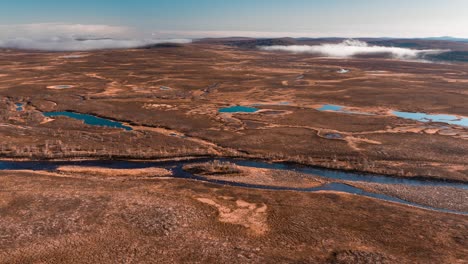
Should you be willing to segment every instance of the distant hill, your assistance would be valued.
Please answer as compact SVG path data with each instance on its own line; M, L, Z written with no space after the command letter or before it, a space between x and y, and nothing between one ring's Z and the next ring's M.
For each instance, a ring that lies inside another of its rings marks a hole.
M457 38L448 36L444 36L442 37L438 37L424 38L424 40L440 40L447 41L464 42L468 42L468 38Z
M348 38L331 37L329 38L262 38L254 39L256 38L233 37L231 38L210 38L202 39L195 41L198 43L214 44L223 45L234 46L243 48L254 49L258 46L289 45L318 45L326 43L340 43ZM468 51L468 40L446 37L442 37L438 38L432 38L420 39L422 38L406 39L380 38L357 38L357 40L364 41L371 45L397 47L419 49L444 49Z
M422 39L387 39L383 40L379 39L370 39L365 41L371 45L382 46L386 46L406 48L417 49L438 49L451 50L468 51L468 42L450 41L444 40Z
M263 46L286 45L293 45L297 44L297 40L293 38L261 38L257 39L253 38L242 38L232 38L210 39L203 39L196 41L199 43L216 44L220 44L229 46L233 46L246 49L255 49L259 46Z
M151 44L144 46L141 47L141 49L149 49L166 48L177 48L185 46L183 44L175 43L159 43L157 44Z
M459 62L468 62L468 51L451 51L440 54L427 56L432 60L440 61Z

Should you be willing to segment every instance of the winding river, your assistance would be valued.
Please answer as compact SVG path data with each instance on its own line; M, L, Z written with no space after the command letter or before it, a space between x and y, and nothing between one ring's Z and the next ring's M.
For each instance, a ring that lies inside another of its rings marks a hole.
M204 158L199 159L180 161L140 162L136 161L121 161L115 160L105 161L101 160L79 161L0 161L0 170L22 170L45 171L54 171L60 166L66 166L70 165L77 166L96 167L118 169L136 169L157 167L172 170L174 178L182 178L223 185L266 190L281 191L317 192L322 191L334 191L369 197L382 200L440 212L468 215L468 212L461 212L452 210L436 208L407 201L387 195L368 192L346 184L335 182L312 188L300 188L269 186L226 181L221 179L210 179L187 172L183 168L184 165L203 162L215 161L215 160L234 163L240 166L252 168L260 168L293 171L332 180L341 180L355 182L363 182L385 184L397 184L409 186L418 186L449 187L468 190L468 184L448 182L443 181L402 178L373 174L366 174L325 169L305 166L289 163L270 163L253 160L234 159L222 158L217 159L213 158Z

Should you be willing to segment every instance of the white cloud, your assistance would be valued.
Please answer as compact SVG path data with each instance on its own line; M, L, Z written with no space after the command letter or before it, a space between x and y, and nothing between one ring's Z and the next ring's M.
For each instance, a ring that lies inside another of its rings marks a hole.
M48 39L40 39L18 38L6 40L0 40L0 48L24 49L29 50L61 51L83 51L105 49L121 49L142 47L148 45L162 43L189 43L191 40L179 39L144 39L140 40L136 39L99 39L79 40L71 38L61 38L55 37Z
M374 54L391 54L394 58L403 59L417 59L430 54L437 54L447 51L445 50L440 50L432 49L420 50L396 47L372 46L364 42L357 40L352 40L350 39L337 44L305 45L274 46L260 46L259 49L267 51L281 51L297 53L319 54L324 56L333 57L350 57L359 55Z
M40 23L38 24L10 25L0 25L0 48L30 49L39 50L62 51L73 51L103 49L109 49L132 48L153 44L170 42L173 43L187 43L191 41L187 39L165 39L150 37L145 39L140 32L135 32L132 28L125 27L102 25L68 24L62 23Z
M5 25L0 25L0 39L21 37L34 38L41 38L58 37L56 36L65 37L93 36L98 37L107 37L127 35L131 34L132 30L127 27L104 25L69 24L65 23L39 23L35 24Z

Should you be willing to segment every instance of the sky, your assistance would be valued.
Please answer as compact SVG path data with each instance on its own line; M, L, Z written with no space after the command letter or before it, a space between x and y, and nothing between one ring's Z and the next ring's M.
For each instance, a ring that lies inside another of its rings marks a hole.
M101 26L100 34L109 29L109 34L156 34L174 37L235 36L249 36L268 37L272 36L313 37L416 37L451 36L468 38L468 0L230 0L56 0L0 0L0 37L11 36L16 30L16 35L32 33L25 29L25 25L36 26L35 31L53 31L56 25L67 25L78 33L82 30L86 31L86 25L92 31L93 27Z

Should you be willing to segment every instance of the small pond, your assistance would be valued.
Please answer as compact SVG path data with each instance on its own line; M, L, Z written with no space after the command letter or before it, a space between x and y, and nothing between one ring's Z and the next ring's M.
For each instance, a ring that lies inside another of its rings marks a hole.
M23 111L24 109L24 105L21 103L17 103L15 104L16 108L16 111Z
M328 104L326 104L319 108L315 108L319 111L326 111L344 113L349 114L368 115L375 115L371 113L370 113L355 111L351 111L345 110L345 108L344 106Z
M341 139L344 137L341 134L337 133L327 133L323 135L325 138L330 139Z
M254 113L260 110L258 109L253 107L239 106L233 106L231 107L223 108L219 109L219 112L222 113Z
M326 104L316 110L323 111L327 111L342 112L344 108L343 106L335 105Z
M417 113L409 112L393 111L392 113L398 117L417 121L422 122L440 122L449 124L462 126L467 127L468 127L468 117L458 117L453 115L441 114L435 114Z
M47 112L43 113L44 116L52 118L55 117L62 116L71 118L82 121L86 124L94 126L98 126L116 128L120 128L131 132L132 128L128 126L126 126L120 122L102 118L91 115L72 112L64 111L62 112Z
M422 122L438 122L466 127L468 127L468 117L459 116L444 114L432 114L412 112L392 111L392 114L400 118ZM346 107L338 105L326 104L321 107L315 109L319 111L328 111L349 114L372 115L376 115L376 114L364 112L354 111L350 111L346 110L345 111Z

